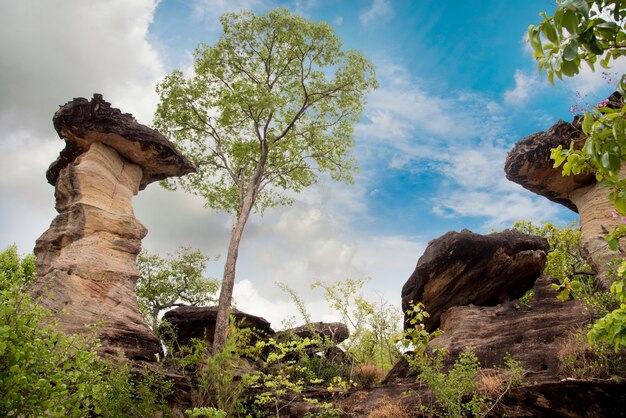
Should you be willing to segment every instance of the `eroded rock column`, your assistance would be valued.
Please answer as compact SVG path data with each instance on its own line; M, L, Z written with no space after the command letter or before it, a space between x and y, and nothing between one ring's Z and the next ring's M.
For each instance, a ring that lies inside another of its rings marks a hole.
M521 185L531 191L563 205L579 214L581 232L580 247L581 253L597 274L596 284L607 291L612 283L608 275L609 268L608 262L626 254L624 247L620 251L611 251L605 239L606 234L620 224L620 220L612 217L614 207L608 198L609 190L597 183L593 173L584 173L574 176L562 176L562 168L554 168L550 155L551 149L560 146L568 148L573 140L576 148L581 148L586 141L580 125L580 119L575 119L572 123L559 121L546 131L533 134L518 142L508 154L505 164L505 172L508 179ZM622 179L626 174L626 168L621 173ZM626 243L620 242L620 248Z
M138 310L135 287L139 275L136 258L141 249L141 242L148 230L134 217L131 198L152 181L172 175L186 174L194 169L190 162L183 157L157 132L137 123L132 117L113 108L97 94L91 101L76 99L62 107L55 115L54 122L59 134L66 142L66 147L47 172L48 179L55 187L56 208L59 213L47 231L37 240L35 251L37 258L37 276L31 290L34 295L41 297L41 304L57 313L60 329L67 333L88 334L92 332L85 326L95 324L103 353L128 359L150 361L161 351L161 344Z

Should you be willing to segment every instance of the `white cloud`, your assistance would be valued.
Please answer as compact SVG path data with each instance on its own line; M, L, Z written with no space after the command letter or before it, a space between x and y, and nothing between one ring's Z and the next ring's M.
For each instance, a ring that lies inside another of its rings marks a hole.
M360 13L359 18L360 21L363 26L367 26L374 22L386 22L390 20L394 15L394 10L390 4L389 0L374 0L368 9Z
M0 7L0 48L3 58L0 67L0 83L3 87L0 103L0 114L11 110L18 119L16 123L36 129L38 133L50 133L50 118L58 106L77 96L90 96L95 92L103 93L105 98L143 121L148 122L152 119L155 100L154 84L163 75L163 68L157 52L146 39L157 0L113 0L105 2L86 2L78 0L40 2L35 0L25 0L17 2L1 2Z
M487 219L482 228L489 229L499 229L510 227L513 222L519 220L529 220L537 223L552 220L556 220L559 214L559 209L557 205L540 196L533 196L524 192L516 192L504 193L495 195L487 191L465 191L453 192L442 197L437 198L433 207L433 212L440 216L453 218L460 217L483 217Z
M527 103L531 99L531 94L536 93L537 89L541 84L538 77L535 73L527 74L520 70L516 70L514 75L515 85L513 89L505 91L503 98L506 103L513 106L521 106Z
M49 164L54 161L64 145L52 127L51 119L58 106L78 96L89 97L95 92L103 93L105 99L126 112L134 114L140 122L147 123L151 121L156 103L155 83L163 75L163 67L159 56L148 40L148 30L157 2L156 0L112 0L104 2L86 2L81 0L49 1L24 0L17 2L0 2L0 52L3 58L0 64L0 136L3 148L0 163L9 175L0 180L0 245L17 242L21 251L31 251L36 238L47 228L54 215L54 188L46 183L45 173Z

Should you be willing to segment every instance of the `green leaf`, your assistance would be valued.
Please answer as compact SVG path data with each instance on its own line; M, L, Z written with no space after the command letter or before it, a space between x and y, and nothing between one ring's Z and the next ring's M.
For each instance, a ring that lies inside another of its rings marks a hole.
M563 60L567 61L571 61L575 60L578 56L578 44L575 40L571 40L565 47L563 50Z
M574 8L586 18L590 17L589 16L589 6L586 0L572 0L571 3Z
M578 74L579 70L579 68L577 64L573 61L564 61L561 66L561 70L563 74L569 77L573 77L574 75Z
M546 23L542 25L542 30L545 35L549 41L553 42L554 44L558 44L559 42L559 38L557 34L556 30L554 26Z
M562 21L563 25L571 35L575 35L577 32L579 21L577 16L574 11L568 9L564 11Z

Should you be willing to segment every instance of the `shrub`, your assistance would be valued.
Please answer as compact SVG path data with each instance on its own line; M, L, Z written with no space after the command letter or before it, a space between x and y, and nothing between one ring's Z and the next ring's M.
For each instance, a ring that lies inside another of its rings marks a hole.
M115 417L124 416L129 417L152 416L156 411L167 412L167 408L163 401L169 390L168 383L151 374L131 378L130 367L104 363L97 354L98 342L95 338L64 334L58 331L51 312L37 305L22 288L34 275L34 258L31 254L20 259L14 246L0 253L0 394L0 416L35 417L79 417L94 416Z

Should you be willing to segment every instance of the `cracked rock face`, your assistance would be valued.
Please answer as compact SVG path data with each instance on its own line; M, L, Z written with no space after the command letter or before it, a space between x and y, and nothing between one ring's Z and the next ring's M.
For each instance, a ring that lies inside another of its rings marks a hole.
M135 258L141 249L141 241L148 231L135 217L131 201L133 196L150 181L172 175L183 175L194 169L159 133L137 123L132 117L112 108L97 94L91 101L76 99L62 107L55 115L54 123L66 145L59 158L48 170L48 180L54 180L57 215L50 227L36 242L37 276L31 290L34 295L42 297L41 304L57 313L60 330L68 333L91 334L85 325L98 324L97 334L101 341L101 351L106 354L136 360L154 360L157 353L161 353L161 344L138 311L135 288L139 274ZM141 132L145 133L146 140L142 142ZM164 150L166 145L170 148L169 154ZM73 118L67 115L79 115Z

